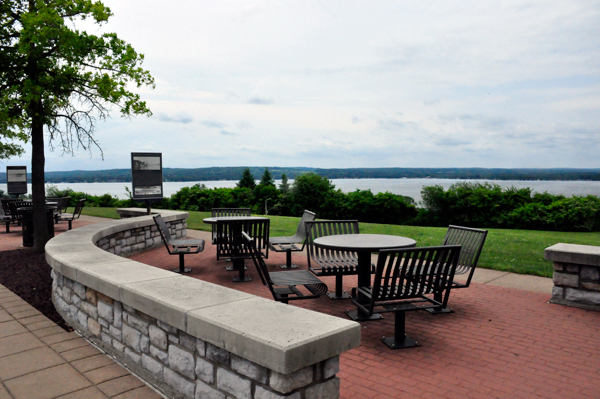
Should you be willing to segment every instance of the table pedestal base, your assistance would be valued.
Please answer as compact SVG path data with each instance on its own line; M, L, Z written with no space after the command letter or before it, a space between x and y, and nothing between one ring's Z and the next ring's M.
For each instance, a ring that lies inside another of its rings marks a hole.
M185 267L184 266L183 270L180 268L173 269L173 272L181 274L182 272L185 273L189 273L191 272L191 268Z
M329 293L325 294L332 300L335 300L350 299L351 297L347 292L343 291L341 295L339 296L335 293Z
M403 340L398 340L394 337L383 337L381 340L391 349L402 349L415 347L419 347L421 345L416 341L408 336L404 336Z
M352 320L357 321L368 321L379 320L383 319L383 315L376 313L370 316L361 314L356 310L346 310L345 312Z
M424 309L428 312L433 315L449 313L454 313L454 312L451 308L447 307L445 308L434 308Z

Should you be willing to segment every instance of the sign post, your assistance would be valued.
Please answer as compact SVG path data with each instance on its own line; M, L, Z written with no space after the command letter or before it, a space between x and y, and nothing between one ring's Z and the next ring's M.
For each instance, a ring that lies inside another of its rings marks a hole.
M151 210L149 202L161 200L163 197L162 162L162 153L131 153L132 171L132 187L133 199L137 201L142 201L146 202L147 208L147 214L149 215Z
M27 166L6 166L7 190L8 195L14 195L17 197L22 194L26 194L28 190L27 187Z

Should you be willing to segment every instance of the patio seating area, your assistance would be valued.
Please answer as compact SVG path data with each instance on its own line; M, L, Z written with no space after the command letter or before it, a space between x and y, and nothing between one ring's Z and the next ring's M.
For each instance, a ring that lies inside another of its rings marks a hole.
M527 281L533 277L512 275L511 283L501 286L480 283L488 273L492 281L505 273L477 269L469 290L453 290L448 304L457 312L433 316L426 312L410 312L406 319L406 334L419 338L420 348L392 351L381 342L380 337L394 333L394 317L387 314L384 320L361 322L361 345L340 355L341 398L489 398L577 398L598 396L600 379L600 338L597 333L600 322L597 312L548 304L552 292L542 293L509 287L520 286L519 281ZM225 271L225 262L217 261L216 246L208 244L204 251L188 261L191 272L188 276L272 300L271 292L262 282L251 261L246 262L251 282L235 283L231 280L236 271ZM289 306L296 306L347 319L344 311L354 308L350 300L331 300L326 296L306 301L291 301ZM174 260L160 248L133 255L131 259L166 270L173 269ZM285 260L285 253L272 253L266 261L270 271L278 269ZM296 253L295 258L299 270L308 270L306 254ZM344 290L348 292L357 285L357 275L344 278ZM336 276L319 276L332 292L336 285ZM188 236L210 240L211 232L188 231Z

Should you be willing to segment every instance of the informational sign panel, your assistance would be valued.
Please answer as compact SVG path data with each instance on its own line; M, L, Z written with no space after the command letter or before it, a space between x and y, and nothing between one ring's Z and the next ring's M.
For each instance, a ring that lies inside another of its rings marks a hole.
M7 188L7 193L13 195L27 194L28 189L27 188L27 166L6 166Z
M162 153L131 153L132 167L132 190L134 200L159 200L163 198L162 162Z

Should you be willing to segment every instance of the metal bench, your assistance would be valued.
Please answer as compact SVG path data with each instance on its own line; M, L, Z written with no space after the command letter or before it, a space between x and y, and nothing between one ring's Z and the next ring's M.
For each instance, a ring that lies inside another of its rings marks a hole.
M307 229L307 237L306 241L308 264L309 270L317 276L336 276L336 284L335 293L329 293L327 294L330 299L347 299L351 296L343 291L343 275L354 275L358 274L358 256L356 252L352 251L332 250L319 248L314 245L314 240L320 237L332 235L349 234L359 234L359 226L357 220L333 220L329 221L309 221L305 222ZM372 272L375 268L372 264Z
M73 220L78 219L80 216L86 200L85 198L81 198L83 199L79 199L72 214L66 213L62 213L57 217L55 219L55 223L57 223L61 221L67 221L68 223L68 230L72 230L72 224Z
M450 225L447 232L442 245L461 245L461 250L457 268L455 274L458 275L468 275L465 284L454 280L451 289L465 288L469 287L483 247L487 236L487 230L476 229L472 228ZM454 311L448 307L432 309L427 310L432 314L449 313ZM440 301L443 294L439 293L436 299Z
M299 223L296 232L294 236L274 237L269 238L269 249L276 252L286 252L286 265L279 265L283 269L290 269L297 268L297 265L292 264L291 258L292 252L299 252L303 250L305 245L306 235L307 235L305 222L314 220L316 218L316 214L310 211L305 210Z
M170 255L179 255L179 268L172 270L177 273L181 273L191 272L191 268L186 268L184 264L184 255L191 254L195 254L203 251L205 243L204 239L173 239L171 235L168 227L160 214L152 216L167 250Z
M286 303L291 300L298 300L318 298L327 292L327 285L312 274L306 270L300 270L270 273L260 253L256 248L254 240L246 233L242 232L243 238L263 284L267 285L275 301ZM310 296L305 294L296 287L303 286L310 292Z
M217 220L216 227L218 237L220 237L217 243L217 259L231 259L233 263L233 270L238 271L238 276L233 278L233 282L244 282L251 281L250 277L245 275L245 259L249 259L253 256L249 249L244 243L242 232L246 232L254 241L255 247L262 258L268 258L268 246L270 223L269 219L261 217L256 218L233 220Z
M375 276L371 287L357 287L352 290L352 302L356 305L359 312L370 315L374 313L395 312L395 331L393 337L383 337L382 341L391 349L398 349L419 346L418 342L405 335L405 313L408 311L433 309L446 307L459 258L461 246L441 246L404 249L383 250L379 252ZM441 300L435 299L442 296Z

